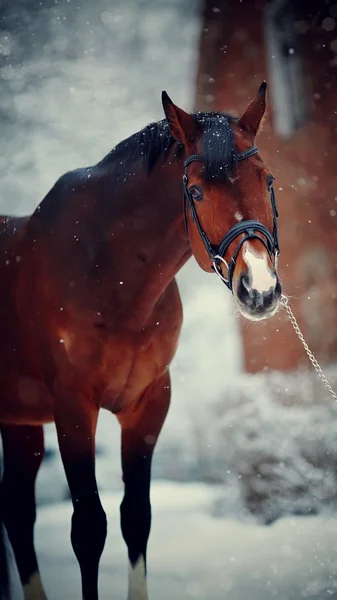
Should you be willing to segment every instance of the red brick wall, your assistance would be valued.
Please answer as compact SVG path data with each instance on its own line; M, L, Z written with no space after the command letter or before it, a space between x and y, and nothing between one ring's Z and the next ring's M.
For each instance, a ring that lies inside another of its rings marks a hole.
M337 44L337 17L335 31L326 32L320 27L325 14L319 15L307 31L299 36L300 48L307 90L310 97L310 120L287 141L281 140L274 132L270 94L268 115L258 141L261 154L276 176L275 188L280 217L279 221L281 250L280 273L285 293L291 295L291 304L309 344L323 363L335 361L337 354L337 82L337 55L332 50ZM240 114L254 95L261 81L268 78L263 22L263 11L266 3L262 1L240 2L236 0L206 2L203 33L200 48L201 58L197 77L196 108L200 110L217 109ZM246 371L251 372L269 369L287 370L308 365L307 358L283 312L269 321L261 323L244 323L242 330Z

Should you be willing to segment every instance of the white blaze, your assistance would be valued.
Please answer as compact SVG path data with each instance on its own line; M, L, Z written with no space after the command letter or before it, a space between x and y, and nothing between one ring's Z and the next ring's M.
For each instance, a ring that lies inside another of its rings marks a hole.
M148 600L147 584L145 570L145 564L144 559L141 555L134 567L129 563L129 577L128 596L127 600Z
M255 289L258 293L268 292L270 288L274 288L276 283L276 279L267 262L267 252L256 252L248 241L244 243L243 258L247 265L251 283L249 288L245 283L246 289Z

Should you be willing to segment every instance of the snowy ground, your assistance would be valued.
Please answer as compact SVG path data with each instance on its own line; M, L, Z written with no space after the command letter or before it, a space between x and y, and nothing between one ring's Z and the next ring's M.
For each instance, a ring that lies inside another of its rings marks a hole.
M160 600L184 599L213 600L299 600L303 599L320 600L337 597L337 519L316 517L287 518L277 521L273 526L265 527L227 519L218 520L209 516L209 506L215 490L207 486L192 484L172 484L158 481L152 488L153 524L149 548L149 590L151 599ZM36 541L41 569L49 600L78 600L80 593L79 571L69 541L71 505L65 504L40 509L37 526ZM102 496L103 503L108 516L109 529L107 542L100 569L100 600L121 599L126 598L127 567L124 543L119 528L119 505L122 495L115 493Z

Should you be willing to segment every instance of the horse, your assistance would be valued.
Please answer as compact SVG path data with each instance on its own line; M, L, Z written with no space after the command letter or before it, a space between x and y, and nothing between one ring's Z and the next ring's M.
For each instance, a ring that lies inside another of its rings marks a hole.
M83 599L97 600L99 564L107 533L106 515L100 500L95 475L95 433L99 409L105 409L116 416L121 428L121 461L124 493L120 508L120 526L127 549L129 569L128 600L148 600L146 555L151 523L150 485L152 456L170 405L171 388L169 367L176 350L182 324L182 307L175 275L193 255L202 270L217 275L233 295L241 314L250 321L271 318L280 305L281 285L277 269L279 250L273 174L263 161L255 143L266 109L266 81L240 118L221 112L186 112L162 92L162 102L165 118L151 124L122 142L94 166L73 170L61 176L30 217L3 217L0 226L1 321L0 419L5 471L2 482L3 517L15 555L26 599L45 600L46 596L39 570L33 539L36 510L34 491L35 479L43 457L43 424L55 421L59 448L72 500L71 543L80 568Z

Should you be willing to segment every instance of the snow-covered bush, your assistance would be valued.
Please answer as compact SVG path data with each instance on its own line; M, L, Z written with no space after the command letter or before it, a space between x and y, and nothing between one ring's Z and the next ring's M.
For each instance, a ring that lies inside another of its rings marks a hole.
M202 450L201 469L206 480L224 483L224 495L216 501L215 510L216 515L232 513L234 495L236 510L240 509L241 516L254 515L267 524L285 514L313 514L337 507L337 405L328 394L314 374L271 374L244 376L240 382L207 407L207 411L193 424L199 435L195 436L198 453ZM332 372L329 377L336 382ZM233 492L228 493L228 485Z

